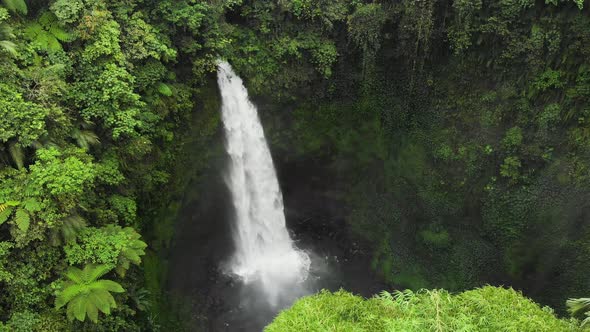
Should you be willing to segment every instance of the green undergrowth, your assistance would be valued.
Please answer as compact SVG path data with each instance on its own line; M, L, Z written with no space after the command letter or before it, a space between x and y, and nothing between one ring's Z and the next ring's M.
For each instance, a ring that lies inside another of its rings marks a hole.
M575 319L559 319L549 307L542 307L515 290L490 286L486 286L456 294L452 294L444 290L432 290L384 292L377 296L367 299L352 294L343 290L333 293L326 291L300 299L291 308L280 313L271 324L266 327L265 332L312 331L368 332L389 331L465 331L533 331L537 332L582 331Z

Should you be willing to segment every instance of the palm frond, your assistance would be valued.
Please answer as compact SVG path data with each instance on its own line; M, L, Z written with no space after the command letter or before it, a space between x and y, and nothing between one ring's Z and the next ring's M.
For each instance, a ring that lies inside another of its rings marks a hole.
M566 301L566 305L571 315L581 315L581 314L590 312L590 298L571 298Z

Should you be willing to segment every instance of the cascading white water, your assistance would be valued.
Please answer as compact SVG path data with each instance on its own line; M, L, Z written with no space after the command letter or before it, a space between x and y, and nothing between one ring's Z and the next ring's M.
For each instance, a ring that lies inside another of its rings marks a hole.
M260 282L270 304L276 304L282 293L295 285L304 281L309 273L310 259L306 253L296 248L287 230L283 208L283 201L272 159L255 106L250 102L246 88L227 62L221 60L218 64L218 83L222 99L222 117L226 138L226 149L230 157L230 163L227 177L227 181L232 197L236 215L234 241L237 248L229 266L232 273L239 276L245 283Z

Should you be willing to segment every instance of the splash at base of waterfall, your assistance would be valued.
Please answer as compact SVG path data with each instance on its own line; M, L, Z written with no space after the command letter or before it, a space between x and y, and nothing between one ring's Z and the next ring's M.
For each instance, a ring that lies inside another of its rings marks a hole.
M247 91L242 81L233 71L228 62L220 61L218 65L218 83L222 99L222 116L226 140L226 149L230 159L226 181L230 190L235 211L234 239L236 251L229 264L229 269L232 274L239 276L244 283L259 286L271 305L277 305L284 296L291 297L295 293L303 293L302 285L308 276L311 262L308 254L297 249L290 236L286 227L282 197L272 159L255 106L250 102Z
M258 258L256 261L245 264L235 258L231 267L232 273L240 277L243 282L247 284L258 284L267 296L268 302L273 305L277 305L283 300L289 300L290 298L299 296L306 292L303 283L307 280L310 264L310 258L305 252L297 250L293 250L285 253L271 253Z

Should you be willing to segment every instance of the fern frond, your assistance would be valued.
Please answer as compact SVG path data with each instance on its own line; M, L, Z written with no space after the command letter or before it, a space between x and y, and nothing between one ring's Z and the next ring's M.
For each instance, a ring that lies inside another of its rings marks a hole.
M0 212L0 225L1 225L8 220L8 219L12 213L13 208L9 206L5 203L1 203L3 204L0 204L0 209L2 209Z
M98 310L94 302L89 299L86 303L85 311L91 321L95 323L98 323ZM90 297L88 296L87 296L88 298Z
M54 36L57 40L62 41L68 41L72 39L71 35L60 27L55 25L54 25L49 28L49 33Z
M20 208L16 211L15 217L15 221L18 228L23 232L27 232L29 228L30 224L30 217L28 213L24 209Z
M25 15L27 14L28 10L26 3L24 0L2 0L2 4L3 3L5 7L14 12L16 12Z
M571 315L579 315L583 313L587 313L590 312L590 298L571 298L566 301L566 305Z
M23 203L23 208L29 212L37 212L41 210L41 206L39 202L34 198L27 198Z
M6 40L1 40L0 43L0 48L14 56L16 56L18 53L16 49L16 44L10 41Z
M25 29L25 36L35 44L42 50L47 51L55 51L63 49L59 41L70 41L72 36L61 27L59 22L54 14L50 12L44 12L36 22L29 23Z
M80 321L84 321L86 314L86 296L82 295L73 299L68 305L68 312L71 306L72 309L72 313L74 317Z
M119 293L121 293L125 291L121 285L116 282L109 280L98 280L93 284L93 288L95 284L98 288L106 290L110 292Z
M24 152L22 148L19 144L11 143L9 146L9 152L13 161L16 165L18 169L22 169L24 166Z
M0 37L4 39L15 38L12 27L9 24L3 23L1 24L0 25Z
M73 321L75 319L74 310L74 306L70 305L71 301L70 303L68 303L67 309L66 314L67 312L67 318L71 321Z
M83 277L86 283L90 283L95 281L110 271L113 268L111 266L104 264L94 265L96 264L90 264L86 265L82 272L83 273Z
M66 277L73 282L78 284L82 284L86 281L83 278L82 270L76 267L69 267L65 274Z
M55 306L57 310L65 305L74 298L80 294L83 293L86 287L83 285L75 284L71 284L58 294L55 301Z
M45 50L53 51L57 51L62 49L62 47L58 40L52 36L50 38L49 36L51 35L47 34L48 35L47 42Z
M98 137L93 131L89 130L82 130L76 129L72 132L72 136L76 141L79 146L83 148L88 149L90 145L97 145L101 142L100 141Z
M44 11L40 16L38 20L39 23L44 27L48 29L55 23L56 23L58 19L57 19L56 15L49 11Z
M106 291L97 291L95 292L91 292L89 295L89 300L93 302L96 307L102 312L106 314L110 314L110 309L112 302L111 300L115 301L111 294Z
M28 24L27 24L24 30L25 37L31 40L35 40L39 34L40 34L44 31L42 26L37 22L32 22Z
M79 215L75 214L67 217L63 221L63 223L60 229L62 236L65 242L71 242L75 240L77 235L82 229L86 227L86 220Z

